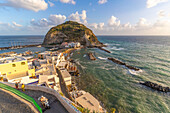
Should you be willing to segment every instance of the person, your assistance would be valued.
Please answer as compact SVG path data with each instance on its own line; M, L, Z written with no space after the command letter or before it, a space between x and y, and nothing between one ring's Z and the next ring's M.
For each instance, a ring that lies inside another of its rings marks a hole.
M16 89L20 89L18 87L18 82L16 82L15 85Z
M25 90L25 85L23 83L21 87L24 92Z

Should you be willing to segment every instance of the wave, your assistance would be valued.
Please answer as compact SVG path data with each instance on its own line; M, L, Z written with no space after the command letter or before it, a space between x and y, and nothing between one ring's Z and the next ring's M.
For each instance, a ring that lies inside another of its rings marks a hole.
M82 65L81 65L80 61L76 59L75 61L77 65L79 65L82 69L86 69L86 67Z
M115 50L124 50L124 48L121 48L113 47L110 49Z
M133 75L141 75L139 74L143 72L141 69L138 71L133 70L129 69L128 68L128 72Z
M98 58L102 60L107 60L107 58L99 57Z
M108 46L111 45L115 45L119 46L121 44L111 43L105 43L104 45Z
M103 44L107 46L111 44L108 43Z

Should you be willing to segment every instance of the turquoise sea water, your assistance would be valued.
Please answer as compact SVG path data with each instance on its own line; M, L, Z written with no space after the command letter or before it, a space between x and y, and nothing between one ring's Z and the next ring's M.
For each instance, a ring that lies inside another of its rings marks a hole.
M166 86L170 87L170 37L161 37L163 36L157 37L151 36L147 37L131 36L98 36L99 40L109 47L105 47L113 53L110 54L105 52L98 49L88 49L80 50L73 55L73 57L76 61L81 71L81 79L80 85L84 90L88 91L105 104L107 109L116 108L118 112L125 113L170 113L170 93L162 93L151 89L146 87L139 84L139 81L150 81ZM141 72L136 72L119 65L107 60L106 57L113 57L125 62L130 65L135 66L141 69ZM97 59L96 61L90 61L87 56L83 55L90 51L94 52Z

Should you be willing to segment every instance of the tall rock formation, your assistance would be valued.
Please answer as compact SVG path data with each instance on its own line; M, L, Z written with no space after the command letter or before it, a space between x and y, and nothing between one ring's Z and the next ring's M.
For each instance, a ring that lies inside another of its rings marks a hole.
M69 21L66 22L50 29L46 35L43 43L44 46L60 44L64 42L80 42L81 44L82 45L90 47L95 46L100 46L100 47L104 45L100 42L99 42L97 38L92 31L93 30L91 30L84 25L77 22Z

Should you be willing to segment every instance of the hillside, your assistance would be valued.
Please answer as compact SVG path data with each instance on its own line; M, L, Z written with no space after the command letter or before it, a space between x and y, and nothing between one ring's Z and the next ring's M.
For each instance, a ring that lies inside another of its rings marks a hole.
M91 30L84 25L77 22L69 21L66 22L50 29L46 35L43 43L44 46L48 45L52 45L61 44L63 42L80 42L82 45L87 46L102 46L104 45L100 42L99 42L97 38L92 31L93 30Z

